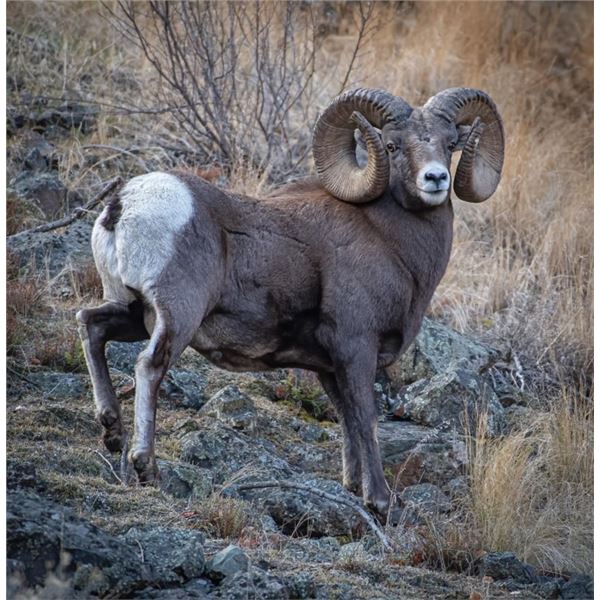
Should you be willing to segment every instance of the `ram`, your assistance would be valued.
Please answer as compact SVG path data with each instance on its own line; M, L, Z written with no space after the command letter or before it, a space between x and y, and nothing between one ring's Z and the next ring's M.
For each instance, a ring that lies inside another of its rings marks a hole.
M459 199L477 203L491 197L499 182L505 150L502 121L492 100L483 91L457 87L440 92L419 109L383 90L353 89L336 98L320 116L314 130L313 152L318 179L287 185L267 198L255 199L217 189L200 178L184 173L151 173L131 179L109 202L95 223L91 240L95 259L103 284L105 304L78 312L77 319L92 383L98 417L104 429L104 443L111 452L123 450L125 436L119 403L111 383L105 355L105 342L150 339L136 362L135 431L129 456L141 482L152 483L158 475L155 453L156 396L163 376L189 345L220 367L232 370L259 370L286 367L314 370L339 414L343 436L343 484L362 496L365 504L384 513L391 498L379 456L374 382L377 369L393 362L415 338L433 293L447 266L452 242L453 214L450 196L452 152L463 150L454 179L454 189ZM355 128L359 128L369 156L363 169L356 162Z

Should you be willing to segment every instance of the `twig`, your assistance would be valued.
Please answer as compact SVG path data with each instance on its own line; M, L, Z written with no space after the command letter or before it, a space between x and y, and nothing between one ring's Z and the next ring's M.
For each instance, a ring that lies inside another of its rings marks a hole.
M130 150L110 145L100 144L90 144L82 146L82 149L86 150L89 149L94 149L107 150L126 155L131 157L138 162L138 163L146 172L150 172L148 166L144 160L140 157L135 154Z
M121 479L121 483L125 486L127 486L129 481L129 476L128 469L129 465L128 460L128 434L124 432L123 447L121 453L120 465Z
M366 32L368 23L372 15L373 9L373 4L369 2L366 14L362 3L359 4L360 16L360 23L355 44L352 55L339 91L338 94L342 93L348 83L351 74L353 70L355 61L363 42Z
M142 565L145 561L145 558L143 548L139 540L137 539L136 538L136 543L138 544L140 551L140 557Z
M348 507L356 511L377 536L386 550L392 551L393 549L391 540L385 534L381 528L372 517L358 504L314 487L304 484L287 481L273 480L275 481L262 481L234 484L238 490L243 490L269 488L294 489L307 492L320 497Z
M122 479L118 476L113 467L110 461L98 450L94 450L94 451L109 467L111 472L116 479L120 484L125 485Z
M68 216L52 222L43 224L28 230L22 231L7 237L7 240L28 234L45 232L53 230L70 224L81 217L94 208L110 193L123 182L121 177L117 177L106 185L101 192L82 207L78 207Z

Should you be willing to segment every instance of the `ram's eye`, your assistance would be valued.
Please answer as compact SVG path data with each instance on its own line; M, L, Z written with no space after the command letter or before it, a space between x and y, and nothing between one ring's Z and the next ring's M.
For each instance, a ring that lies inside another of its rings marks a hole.
M386 145L386 147L387 151L391 153L395 152L397 148L396 144L392 142L388 142Z
M454 140L448 144L448 148L450 151L454 151L457 145L458 141L459 140Z

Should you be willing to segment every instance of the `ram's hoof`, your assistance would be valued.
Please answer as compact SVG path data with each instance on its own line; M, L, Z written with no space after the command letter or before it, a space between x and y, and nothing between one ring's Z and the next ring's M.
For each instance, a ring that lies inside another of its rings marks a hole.
M159 470L154 455L146 451L140 451L132 450L129 457L133 465L138 477L139 483L143 485L150 485L159 481Z
M380 497L364 497L363 500L364 505L380 517L387 518L390 505L390 496L391 495L387 494Z
M112 454L123 450L125 436L125 432L121 420L120 415L111 409L104 409L98 416L98 420L99 420L104 429L102 438L105 446Z
M362 482L344 480L343 485L346 490L355 495L359 497L361 496L362 486Z

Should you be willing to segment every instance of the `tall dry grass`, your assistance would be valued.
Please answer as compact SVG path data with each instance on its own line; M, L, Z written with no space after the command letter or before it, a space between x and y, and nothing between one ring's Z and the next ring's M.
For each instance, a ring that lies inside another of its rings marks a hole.
M475 437L471 446L470 467L470 509L483 549L514 552L521 558L539 567L553 572L576 571L592 572L593 566L593 411L567 390L548 412L541 413L521 430L504 438L493 440L486 438L483 428Z

